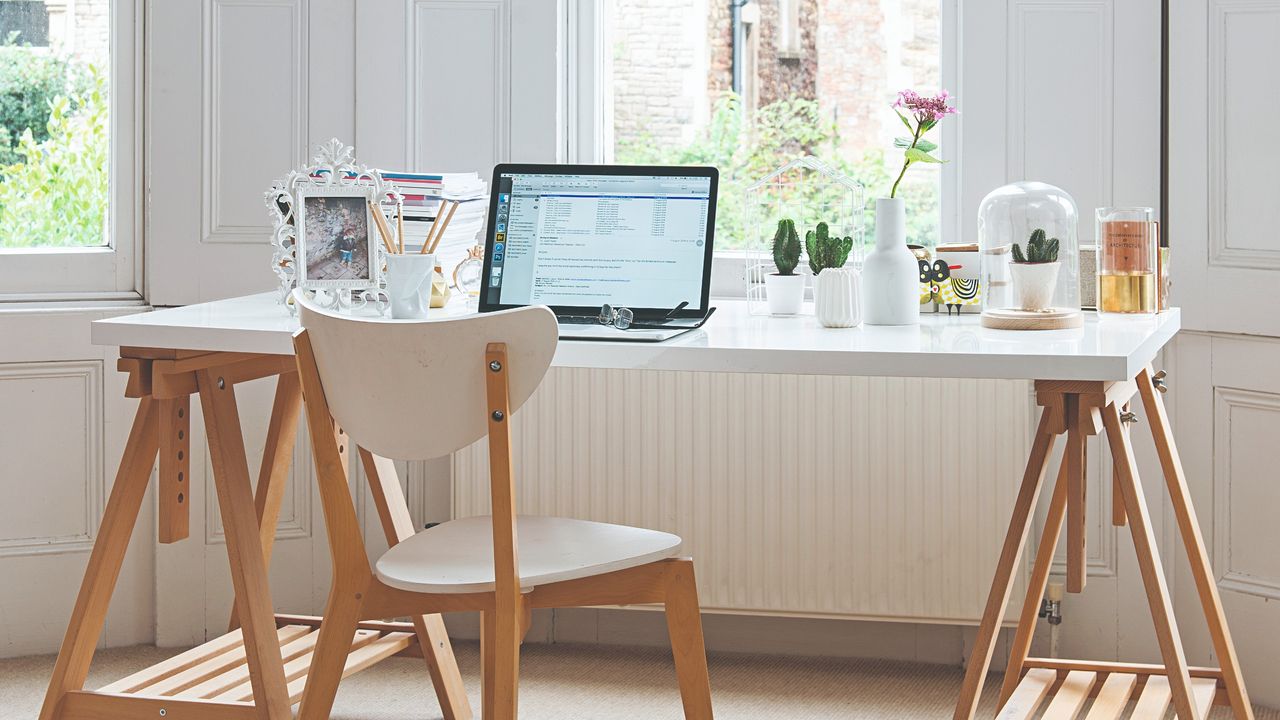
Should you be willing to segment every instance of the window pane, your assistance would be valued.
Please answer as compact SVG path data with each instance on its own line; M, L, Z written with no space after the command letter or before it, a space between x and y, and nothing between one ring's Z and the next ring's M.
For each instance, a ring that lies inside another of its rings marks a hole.
M109 151L108 93L110 0L0 0L0 248L92 247L108 245Z
M606 160L624 163L714 164L722 173L716 244L718 249L740 248L744 244L739 207L745 186L801 155L812 154L864 184L868 201L887 195L902 166L902 150L894 148L894 139L905 131L890 107L900 89L936 94L940 81L940 0L752 0L742 9L737 33L729 1L610 0L607 17L611 97L605 98L607 123ZM909 242L932 245L939 241L940 166L916 163L906 175L898 194L907 200ZM873 214L868 211L865 239L872 238ZM735 94L735 36L739 82ZM941 143L936 129L928 139Z

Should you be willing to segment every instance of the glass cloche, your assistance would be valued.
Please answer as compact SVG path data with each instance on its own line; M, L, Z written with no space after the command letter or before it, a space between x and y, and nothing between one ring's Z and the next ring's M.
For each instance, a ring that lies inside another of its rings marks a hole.
M1079 282L1078 215L1075 201L1063 189L1041 182L1016 182L996 189L986 196L980 206L978 218L979 249L981 254L980 288L984 326L1004 329L1025 330L1079 327L1082 323Z

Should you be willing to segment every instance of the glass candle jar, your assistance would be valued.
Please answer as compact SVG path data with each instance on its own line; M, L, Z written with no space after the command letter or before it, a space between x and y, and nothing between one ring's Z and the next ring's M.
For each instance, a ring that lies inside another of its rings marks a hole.
M1132 208L1101 208L1096 211L1097 234L1097 307L1099 312L1131 314L1153 313L1157 311L1157 236L1152 208L1136 207Z

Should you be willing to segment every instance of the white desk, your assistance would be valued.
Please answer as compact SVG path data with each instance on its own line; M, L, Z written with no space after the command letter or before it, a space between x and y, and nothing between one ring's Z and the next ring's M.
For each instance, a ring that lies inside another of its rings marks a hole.
M553 364L564 367L829 375L1119 381L1133 378L1180 329L1180 313L1176 309L1154 317L1104 318L1089 314L1082 329L1022 333L982 328L977 316L923 315L919 326L823 329L812 316L777 318L750 315L745 301L719 299L717 311L704 327L662 343L560 342ZM94 344L290 355L298 321L268 293L93 322L92 337ZM463 304L456 301L433 317L454 317L467 313Z
M1024 547L1057 436L1066 436L1066 446L1006 672L1001 698L1033 696L1038 704L1068 671L1165 677L1179 718L1203 718L1202 699L1222 692L1240 718L1252 716L1206 552L1150 363L1180 327L1176 309L1155 317L1088 319L1080 330L1013 332L981 328L977 316L925 315L919 326L824 330L812 317L776 318L749 315L744 301L718 301L719 310L704 328L663 343L561 342L553 364L568 367L821 375L1033 379L1042 413L954 716L972 719ZM254 683L251 697L217 705L217 717L286 717L305 680L286 681L277 639L278 626L319 620L272 615L265 572L296 427L300 399L291 338L298 324L270 293L93 322L93 342L121 346L120 370L130 373L127 394L140 399L139 409L50 686L42 719L95 716L148 717L165 708L192 710L192 717L207 717L208 697L181 701L138 694L175 664L215 662L229 635L96 693L81 690L123 555L158 451L161 542L174 542L187 536L180 457L189 440L182 418L193 392L201 397L236 592L236 612L243 631L243 649ZM1115 522L1131 528L1164 661L1163 666L1029 658L1030 641L1061 527L1067 525L1068 591L1083 591L1085 572L1084 437L1105 432L1115 461ZM1130 399L1142 397L1221 669L1187 669L1125 426ZM379 624L374 661L399 650L409 632L420 642L447 717L471 717L456 665L438 616L425 616L411 625ZM274 375L280 376L256 499L249 476L232 388L236 383ZM457 304L438 313L439 318L465 314L465 307Z

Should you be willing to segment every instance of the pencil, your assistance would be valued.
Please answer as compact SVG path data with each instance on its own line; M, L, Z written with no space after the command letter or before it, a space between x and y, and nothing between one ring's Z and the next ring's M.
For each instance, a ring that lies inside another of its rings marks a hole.
M382 223L379 221L381 217L381 210L371 201L367 201L368 208L374 220L374 223L379 234L388 253L392 254L396 254L395 248L392 244L387 232L383 228Z
M434 236L437 228L444 213L445 208L449 201L441 199L436 215L433 219L423 243L420 249L420 254L425 254L429 251L429 247Z
M404 234L403 211L403 203L401 202L397 204L397 233L399 240L401 254L405 253L406 249L406 240Z
M444 218L441 226L435 233L429 252L434 254L453 215L460 203L455 201L451 205L447 214Z

